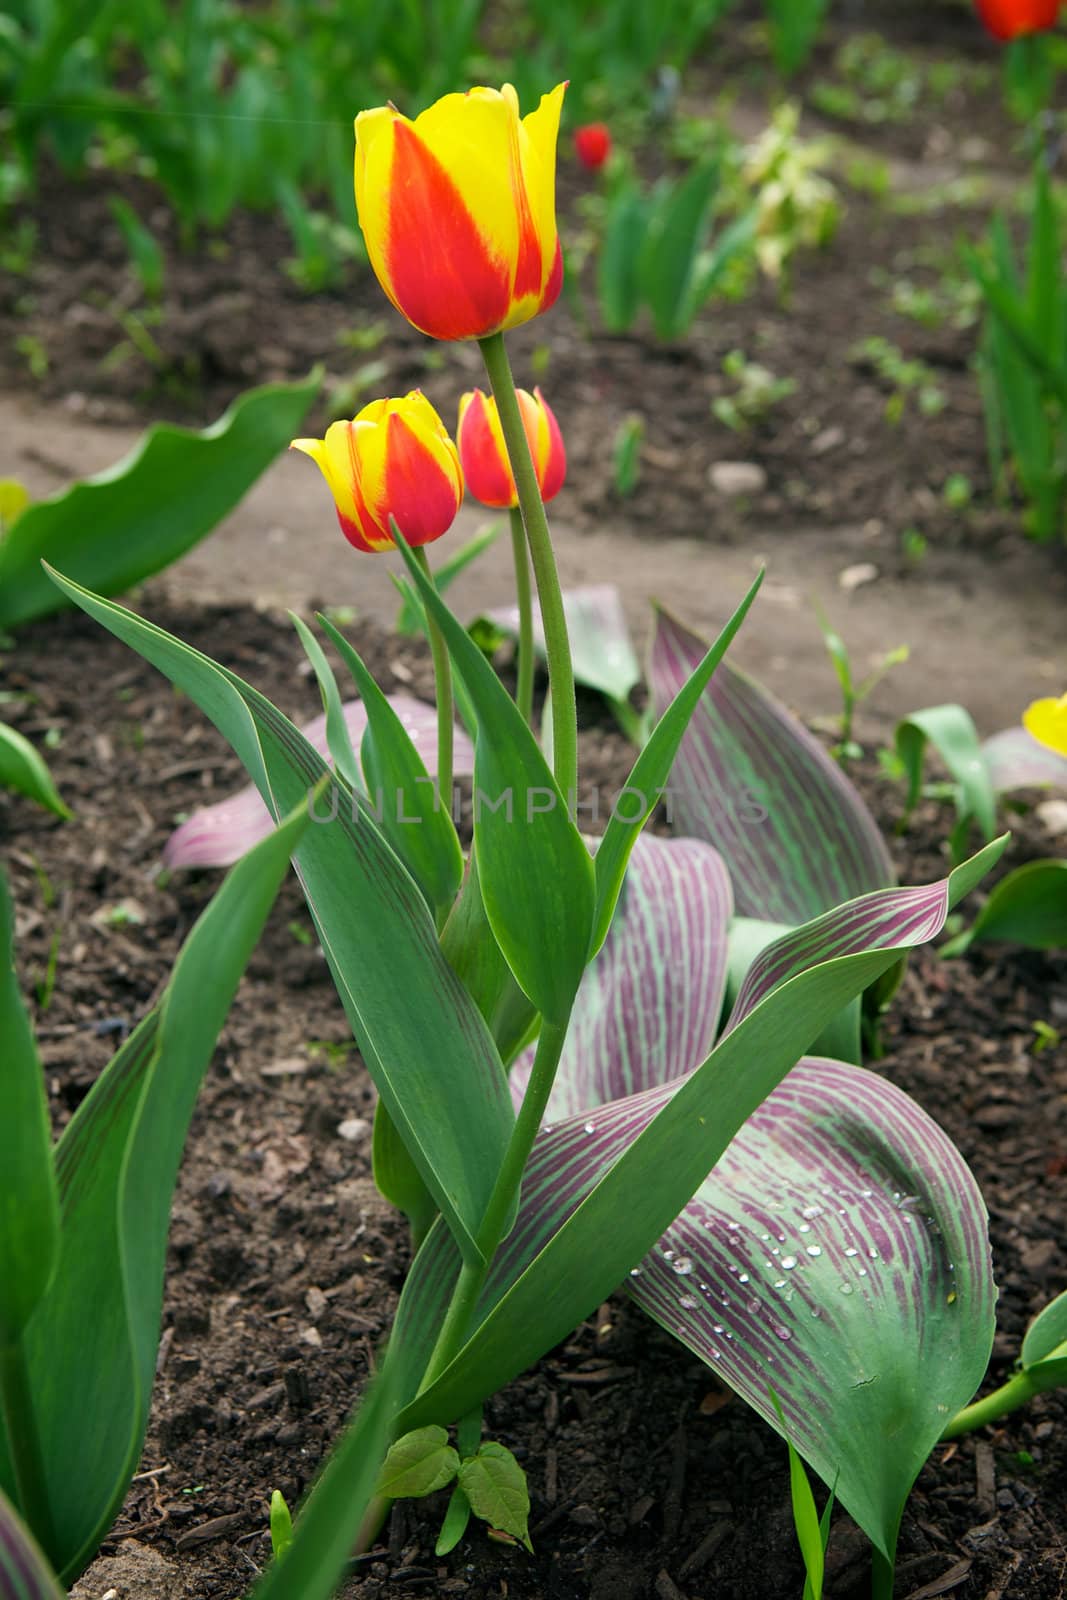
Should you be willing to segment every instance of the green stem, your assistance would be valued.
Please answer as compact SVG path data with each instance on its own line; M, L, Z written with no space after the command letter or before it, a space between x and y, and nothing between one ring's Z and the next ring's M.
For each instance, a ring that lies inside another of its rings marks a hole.
M572 808L577 802L577 721L573 671L561 590L546 515L519 407L503 335L498 333L479 341L493 393L514 477L538 590L551 692L554 770L565 803Z
M16 1490L18 1507L38 1542L47 1551L54 1548L54 1532L45 1471L38 1433L29 1373L22 1341L0 1349L0 1411L5 1425Z
M872 1583L871 1590L872 1600L893 1600L895 1564L887 1559L878 1549L872 1549Z
M998 1420L1003 1416L1029 1403L1036 1395L1062 1385L1062 1373L1057 1375L1050 1363L1067 1355L1067 1343L1059 1347L1040 1363L1017 1373L992 1392L962 1409L943 1432L942 1439L949 1440Z
M419 1392L427 1390L443 1372L463 1344L490 1265L503 1236L553 1084L568 1026L544 1022L542 1027L526 1092L476 1239L483 1260L464 1263L435 1346L425 1370Z
M518 672L516 703L527 725L532 724L534 668L534 653L531 587L528 556L522 514L518 507L513 507L510 511L517 602L519 617Z
M443 637L437 624L427 609L426 614L427 633L434 667L437 715L438 755L437 769L439 802L452 814L454 708L450 657ZM419 546L412 552L429 581L434 582L424 547Z

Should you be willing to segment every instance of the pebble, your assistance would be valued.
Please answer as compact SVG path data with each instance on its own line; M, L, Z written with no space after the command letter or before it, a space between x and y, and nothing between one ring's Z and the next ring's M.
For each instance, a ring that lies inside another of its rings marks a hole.
M847 593L851 593L860 587L877 580L880 574L880 570L873 562L862 562L848 566L838 574L838 583L840 588Z
M1035 809L1035 814L1047 832L1054 836L1067 835L1067 800L1059 799L1049 799L1038 804Z
M822 429L813 439L810 447L812 455L821 456L837 448L844 443L846 436L843 428L835 425Z
M708 472L709 483L718 493L729 498L758 495L767 487L767 473L757 462L720 461L712 464Z

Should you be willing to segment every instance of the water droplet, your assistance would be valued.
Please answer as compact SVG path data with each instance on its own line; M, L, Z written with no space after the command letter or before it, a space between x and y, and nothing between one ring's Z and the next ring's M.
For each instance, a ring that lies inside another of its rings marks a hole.
M806 1252L809 1256L814 1257L821 1256L822 1251L820 1246L812 1244L806 1247Z
M632 1277L636 1277L640 1276L642 1272L642 1267L636 1266L630 1270L629 1275Z
M740 1231L741 1225L736 1221L732 1221L727 1224L727 1228L729 1232L736 1232Z
M760 1301L756 1298L752 1298L746 1302L746 1310L751 1314L756 1314L760 1308Z
M815 1318L821 1317L821 1309L817 1306L811 1307L811 1316Z
M786 1236L784 1233L780 1233L775 1236L780 1243L785 1242Z
M869 1259L875 1260L879 1259L878 1252L875 1248L869 1248L867 1254Z
M589 1121L584 1124L584 1130L587 1135L592 1135L595 1131L595 1123Z
M769 1233L763 1232L759 1236L762 1242L768 1242L770 1238Z
M807 1219L812 1220L824 1214L824 1208L820 1205L815 1204L807 1206L803 1209L802 1216Z
M846 1282L839 1283L839 1289L842 1294L849 1295L853 1293L853 1284Z
M811 1232L810 1224L803 1223L798 1226L798 1232L805 1234Z
M738 1281L743 1284L750 1282L750 1277L748 1273L740 1273Z
M724 1329L723 1325L717 1324L713 1326L713 1332L718 1335L722 1335L724 1333Z
M732 1274L736 1275L738 1272L738 1267L733 1262L728 1265L728 1271Z
M870 1198L873 1196L873 1192L870 1188L866 1188L860 1191L862 1198Z
M777 1289L785 1288L787 1280L783 1279L778 1279L774 1281L773 1287Z
M734 1337L733 1333L728 1330L725 1334L725 1338L728 1340L732 1340Z
M693 1272L693 1263L691 1259L685 1256L679 1256L672 1264L674 1272L681 1276L687 1276Z
M957 1293L953 1289L947 1296L946 1303L950 1305L955 1303L957 1299Z
M684 1295L679 1298L678 1304L681 1308L687 1310L693 1310L698 1308L699 1302L693 1295Z
M710 1353L713 1360L722 1360L722 1351L717 1349L712 1349Z
M784 1270L789 1270L797 1266L797 1257L789 1255L782 1258L781 1265Z
M783 1324L774 1324L773 1331L776 1337L783 1341L791 1339L792 1335L791 1330Z
M868 1272L866 1268L860 1267L858 1270L857 1276L864 1277L868 1276Z
M663 1252L663 1258L668 1261L673 1261L676 1252L672 1249L667 1248Z
M858 1250L853 1247L849 1247L844 1250L844 1256L851 1258L858 1255Z

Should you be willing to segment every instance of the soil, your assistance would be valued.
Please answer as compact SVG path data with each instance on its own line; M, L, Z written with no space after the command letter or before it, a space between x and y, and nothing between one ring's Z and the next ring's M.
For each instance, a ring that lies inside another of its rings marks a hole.
M275 1486L297 1502L362 1386L395 1304L409 1256L404 1225L375 1193L367 1149L374 1098L293 880L286 883L225 1027L194 1118L173 1212L158 1380L142 1466L100 1559L75 1590L79 1599L238 1600L269 1553L266 1507ZM532 1492L533 1558L472 1533L443 1561L432 1554L442 1506L432 1501L404 1506L342 1591L349 1600L395 1600L414 1594L607 1600L623 1597L760 1600L801 1592L803 1577L791 1526L787 1467L781 1443L703 1367L619 1296L487 1406L486 1427L524 1461ZM180 816L241 784L237 762L191 703L80 614L28 627L10 687L30 697L7 712L31 738L55 728L49 760L77 821L62 826L17 798L0 796L0 841L18 909L19 970L34 1015L58 1132L124 1034L158 997L182 938L218 882L214 874L158 875L162 845ZM1027 1321L1063 1284L1067 1144L1062 1117L1067 1045L1037 1050L1034 1022L1067 1025L1067 959L994 946L948 964L920 950L887 1022L882 1070L942 1122L972 1165L988 1199L1000 1302L992 1384L1008 1372ZM935 1450L910 1501L902 1535L898 1595L1053 1600L1066 1592L1062 1481L1067 1466L1065 1398L1050 1393L994 1429ZM144 602L147 615L239 671L299 719L316 712L316 690L300 673L301 650L288 623L245 609L175 609L157 589ZM385 688L429 696L433 683L425 649L362 623L354 640ZM929 802L893 849L904 882L942 873L949 814ZM617 788L629 768L629 749L592 699L583 703L582 766L587 779ZM867 1585L865 1542L839 1513L829 1551L828 1596L859 1600ZM887 831L899 819L901 795L866 758L855 775ZM1032 814L1019 817L1011 862L1049 851ZM58 951L54 987L41 999L52 947Z

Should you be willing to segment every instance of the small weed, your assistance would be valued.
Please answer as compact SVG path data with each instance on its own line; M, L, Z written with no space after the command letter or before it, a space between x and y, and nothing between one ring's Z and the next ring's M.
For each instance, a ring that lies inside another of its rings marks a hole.
M718 420L738 433L745 433L763 422L776 405L795 392L796 384L792 378L778 378L770 369L756 362L750 362L742 351L734 350L723 359L723 372L736 384L733 394L716 397L712 402L712 411Z

